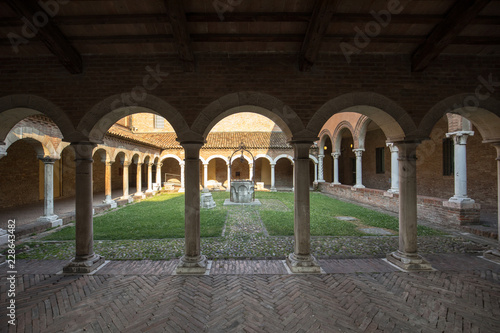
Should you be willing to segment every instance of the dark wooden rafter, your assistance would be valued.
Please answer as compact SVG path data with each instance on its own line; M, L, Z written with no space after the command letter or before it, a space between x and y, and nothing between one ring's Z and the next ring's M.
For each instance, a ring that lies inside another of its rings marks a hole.
M167 10L167 14L171 25L173 37L181 60L185 71L189 72L193 72L195 69L194 54L191 46L191 42L187 27L186 15L182 5L182 0L165 0L165 5Z
M144 24L165 23L169 23L169 18L163 14L121 14L117 15L92 15L56 16L52 18L52 22L58 26L65 25L95 25L118 24ZM311 14L298 12L248 13L230 12L224 14L224 23L233 22L309 22ZM439 23L445 19L445 15L436 15L398 14L391 17L391 24L435 24ZM332 17L332 22L341 23L358 23L362 24L373 20L373 16L369 14L345 13L334 13ZM186 13L186 22L221 22L219 17L216 13L212 14L208 13ZM470 24L494 25L500 25L500 19L496 16L488 16L482 15L474 18ZM5 17L0 20L0 27L14 27L24 25L18 18L10 17Z
M327 30L337 6L337 0L316 0L316 1L311 18L309 22L305 37L299 52L299 68L302 72L308 70L315 63L321 44L322 40Z
M479 13L491 0L457 0L448 13L443 21L437 25L429 35L426 40L412 55L412 71L422 71L449 45L453 43L462 30L476 18Z
M70 73L75 74L83 73L83 65L81 56L55 24L51 21L51 17L38 5L36 0L25 0L21 1L13 0L7 0L7 2L12 9L18 14L20 18L25 18L31 22L35 14L43 13L47 16L48 20L45 24L38 27L36 33L38 37L46 46L59 60Z

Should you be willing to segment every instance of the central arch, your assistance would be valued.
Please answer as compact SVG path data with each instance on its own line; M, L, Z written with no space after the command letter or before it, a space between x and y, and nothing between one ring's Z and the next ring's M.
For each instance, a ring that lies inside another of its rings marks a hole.
M211 129L221 120L226 117L235 113L244 112L251 112L260 114L272 120L278 125L288 138L291 138L305 129L302 121L298 116L291 108L275 97L265 94L257 92L240 92L226 95L209 104L198 116L192 126L192 130L206 138Z

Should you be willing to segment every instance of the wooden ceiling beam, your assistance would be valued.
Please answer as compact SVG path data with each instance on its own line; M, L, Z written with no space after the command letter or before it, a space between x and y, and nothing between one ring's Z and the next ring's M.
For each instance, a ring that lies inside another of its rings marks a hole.
M168 23L169 19L163 14L122 14L118 15L94 15L56 16L52 18L52 22L57 25L87 25L126 24L137 24ZM225 13L224 20L222 23L233 22L309 22L310 18L310 13L300 13L296 12L284 13ZM440 15L423 15L399 14L391 17L391 23L400 24L436 24L444 20L446 16ZM370 14L340 13L334 13L332 17L332 22L339 23L365 23L374 19ZM186 21L192 23L222 22L217 14L197 13L186 13ZM481 25L500 25L500 17L496 16L488 16L482 15L474 18L470 24ZM0 27L13 27L22 26L24 23L14 16L0 19Z
M195 68L195 62L193 50L192 50L190 37L187 26L186 15L182 4L182 0L165 0L165 4L167 11L167 15L171 24L172 32L177 49L185 71L190 72L194 72Z
M230 43L247 42L290 42L299 43L303 41L303 34L191 34L191 38L192 42L226 42ZM108 44L127 44L150 43L174 43L174 37L170 34L156 34L154 35L124 35L102 36L75 36L67 38L72 42L83 43ZM426 41L426 36L390 35L381 35L373 39L371 43L378 44L385 44L389 43L400 44L420 44ZM454 39L452 45L500 45L500 36L459 36ZM344 34L330 34L323 37L323 41L327 43L338 43L352 39L352 35ZM11 45L9 39L0 39L0 45L7 46ZM35 38L32 42L40 42L40 39Z
M314 63L318 55L322 40L328 28L338 4L338 0L316 0L312 15L308 25L307 30L299 54L299 71L307 71Z
M11 0L7 0L7 2L12 9L18 14L20 18L28 19L29 22L36 16L34 15L46 17L47 19L45 23L35 27L37 31L33 31L46 46L59 60L70 73L75 74L83 73L83 64L81 56L55 24L51 20L51 16L44 11L37 3L36 0L27 0L21 1Z
M468 24L470 24L479 13L492 0L457 0L448 12L444 20L436 26L428 36L426 40L412 55L412 71L421 71L425 69L448 45L452 44L454 39L459 35Z

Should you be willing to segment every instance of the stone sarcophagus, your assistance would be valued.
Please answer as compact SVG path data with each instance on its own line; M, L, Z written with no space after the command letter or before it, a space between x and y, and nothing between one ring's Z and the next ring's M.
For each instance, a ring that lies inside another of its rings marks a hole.
M251 180L232 180L230 186L230 201L236 203L249 203L253 202L254 198L254 182Z

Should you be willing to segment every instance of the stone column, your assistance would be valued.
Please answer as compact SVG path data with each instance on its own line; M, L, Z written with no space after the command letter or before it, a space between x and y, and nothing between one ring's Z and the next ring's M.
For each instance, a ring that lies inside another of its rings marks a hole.
M111 180L112 174L111 176L112 170L112 166L113 162L109 161L105 161L105 200L102 202L110 205L110 208L115 208L117 207L117 203L112 199L112 184Z
M473 136L474 132L472 131L456 131L458 132L448 133L447 132L446 137L453 137L454 143L454 170L455 192L454 196L449 199L450 202L465 203L474 203L474 200L473 200L467 196L467 172L466 149L466 145L468 136Z
M362 155L364 151L364 149L353 149L354 154L355 152L356 158L356 183L353 188L365 188L365 187L362 183Z
M324 177L324 166L323 162L324 158L324 154L319 154L318 157L317 174L318 174L317 178L317 182L325 182Z
M142 191L142 164L144 163L139 163L138 161L137 165L136 180L136 193L134 194L134 198L138 198L141 199L145 197L144 193Z
M416 170L416 150L420 142L396 142L399 150L399 212L399 249L386 257L389 261L405 270L428 270L432 269L430 264L417 254L417 193Z
M146 191L146 193L151 195L153 194L152 181L152 169L153 163L148 163L148 187Z
M253 163L249 163L249 179L252 180L253 180Z
M156 164L156 178L157 190L160 190L162 188L161 173L161 168L162 164L159 162L157 163Z
M227 185L226 192L230 192L231 175L231 161L227 162L226 161L227 167Z
M276 163L270 163L271 169L271 186L270 191L272 192L276 192L277 190L275 186L275 169Z
M131 163L127 161L124 161L123 164L123 193L122 200L126 200L130 202L132 201L132 199L129 194L129 167Z
M295 184L296 174L295 163L292 163L292 170L293 174L292 179L292 191L295 191Z
M497 206L498 212L500 212L500 142L493 142L494 147L496 148L497 156L496 160L497 162L497 197L498 201ZM500 263L500 238L499 236L498 243L497 248L492 250L489 250L484 253L484 257L488 259L493 260ZM500 214L498 214L498 228L499 234L500 236Z
M341 154L340 152L335 152L331 154L334 160L333 159L334 165L334 179L333 184L340 184L339 179L339 166L338 161Z
M391 155L391 187L388 191L388 192L395 193L399 193L399 176L398 155L398 148L395 144L391 143L387 143L387 145L390 149Z
M206 189L207 189L208 175L208 164L209 163L203 162L203 188Z
M315 162L314 164L314 182L317 183L318 181L318 166Z
M204 143L202 142L180 142L185 151L185 255L180 259L176 269L177 274L204 274L207 267L207 261L205 256L201 255L200 244L200 197L199 182L200 178L199 171L199 152Z
M44 164L44 212L43 216L39 217L36 221L42 222L46 222L51 223L51 226L54 227L62 225L62 219L60 219L54 213L53 180L54 177L53 170L54 163L57 159L46 157L40 159Z
M92 154L95 144L88 142L72 143L75 151L76 175L75 187L76 197L75 213L76 229L76 253L75 257L63 270L67 273L90 273L104 263L104 258L94 253L93 246L93 194L92 171Z
M186 162L182 161L178 164L180 165L181 173L181 188L179 190L180 193L184 193L185 191L185 163Z
M320 273L320 267L316 260L310 253L310 210L309 177L309 149L315 140L305 140L303 141L292 141L291 143L294 149L295 163L294 186L295 190L294 197L294 252L287 257L287 263L291 271L295 273Z

